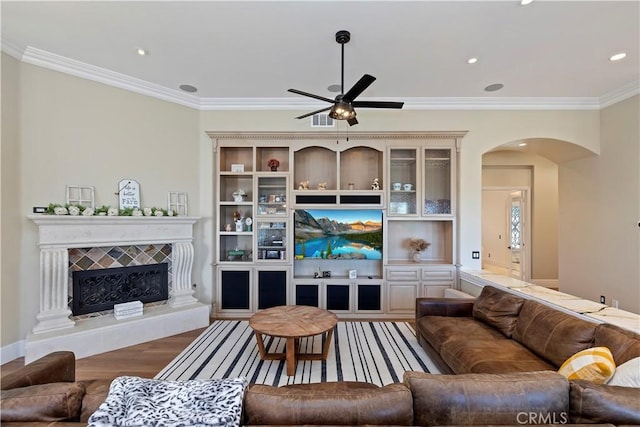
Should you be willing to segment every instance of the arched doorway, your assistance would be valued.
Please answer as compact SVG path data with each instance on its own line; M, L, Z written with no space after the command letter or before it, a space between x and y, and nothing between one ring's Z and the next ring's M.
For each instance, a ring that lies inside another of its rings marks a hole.
M551 139L538 138L507 142L484 153L482 167L482 263L483 269L552 288L558 288L558 248L559 232L558 219L560 199L558 180L558 169L562 163L592 155L592 152L569 142Z

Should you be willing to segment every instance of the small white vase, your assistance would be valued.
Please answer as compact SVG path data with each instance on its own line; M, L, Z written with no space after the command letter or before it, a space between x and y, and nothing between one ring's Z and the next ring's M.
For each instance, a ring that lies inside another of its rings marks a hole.
M421 261L421 252L419 251L414 251L412 258L413 262L418 263L422 262Z

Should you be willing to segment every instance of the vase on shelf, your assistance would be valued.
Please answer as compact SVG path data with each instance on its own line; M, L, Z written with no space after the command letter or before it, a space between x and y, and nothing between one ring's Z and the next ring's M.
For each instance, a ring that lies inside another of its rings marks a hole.
M279 160L272 158L267 163L268 167L269 165L270 170L275 172L277 171L280 164Z
M419 251L414 251L412 255L412 258L413 262L418 263L422 262L421 261L421 252Z

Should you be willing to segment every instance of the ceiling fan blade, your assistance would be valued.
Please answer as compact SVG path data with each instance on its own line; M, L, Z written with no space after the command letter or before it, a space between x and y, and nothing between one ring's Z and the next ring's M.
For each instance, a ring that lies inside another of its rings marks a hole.
M305 92L295 89L288 89L289 92L309 97L327 102L333 103L337 102L333 99L332 99L317 95Z
M358 120L354 117L352 119L348 119L347 121L350 126L352 126L358 124Z
M354 101L352 104L354 108L358 107L365 108L379 108L398 109L402 109L404 102L397 102L375 101Z
M373 83L376 79L375 77L367 74L365 74L347 93L343 95L342 100L346 102L351 102L358 96Z
M321 109L296 117L296 119L300 119L308 117L322 112L330 110L333 107L327 107L322 109Z

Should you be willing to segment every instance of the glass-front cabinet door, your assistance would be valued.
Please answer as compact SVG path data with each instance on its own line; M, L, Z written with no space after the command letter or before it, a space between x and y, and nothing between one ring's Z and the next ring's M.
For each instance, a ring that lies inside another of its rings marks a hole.
M257 242L257 259L265 261L279 261L287 259L287 223L285 219L278 220L274 219L267 219L259 218L256 220Z
M443 149L425 149L424 154L424 207L423 213L426 215L452 215L452 191L451 187L452 179L452 150L445 148Z
M286 217L287 213L287 180L286 176L279 176L267 175L267 176L257 176L257 192L258 196L257 205L257 216L281 216Z
M418 150L415 148L390 148L389 153L389 182L387 186L389 189L389 204L388 215L392 216L417 215L418 200L417 196L418 192L417 186Z

